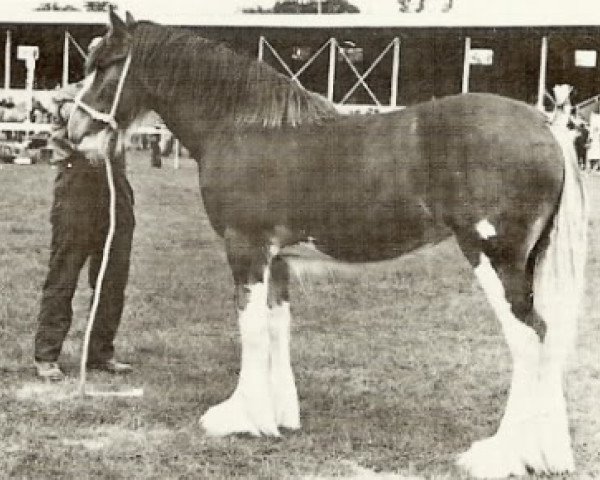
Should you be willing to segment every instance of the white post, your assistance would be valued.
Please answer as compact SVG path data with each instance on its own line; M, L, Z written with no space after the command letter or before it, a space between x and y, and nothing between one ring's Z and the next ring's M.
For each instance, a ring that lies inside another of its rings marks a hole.
M470 64L471 37L465 37L465 44L464 59L463 68L462 89L462 93L468 93L469 91Z
M393 55L392 76L391 80L391 84L390 107L397 107L397 98L399 78L400 60L400 40L397 36L393 41L394 42Z
M317 14L322 14L322 0L317 0Z
M25 123L27 124L31 122L31 116L33 108L34 87L35 71L36 61L34 57L26 60L27 75L26 78L26 88L28 93L27 100L27 117ZM26 140L30 139L29 138L30 133L31 132L27 131L26 136Z
M63 88L67 86L69 82L69 35L68 31L65 31L63 50L63 63L62 80L62 84Z
M17 52L17 58L25 62L27 72L26 83L26 90L28 94L27 107L27 114L26 123L30 122L30 117L33 106L33 93L36 61L39 57L39 46L19 46ZM26 135L28 139L29 130Z
M11 81L11 34L10 30L6 30L5 53L5 62L4 89L9 90Z
M179 169L180 163L180 143L178 139L175 139L175 143L174 148L175 148L174 165L174 169Z
M538 87L538 92L537 105L538 109L542 110L544 109L543 105L545 93L546 86L547 68L548 40L546 36L542 37L540 56L540 69Z
M261 62L264 60L264 43L265 39L264 36L261 35L259 38L258 53L258 61Z
M337 46L337 42L335 38L331 38L330 41L329 64L328 79L327 99L332 102L334 101L334 88L335 78L336 60Z

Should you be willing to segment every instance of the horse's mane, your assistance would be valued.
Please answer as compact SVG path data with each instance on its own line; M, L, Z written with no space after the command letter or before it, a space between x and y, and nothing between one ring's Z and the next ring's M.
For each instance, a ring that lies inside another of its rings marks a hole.
M148 22L138 22L133 37L133 54L134 62L153 75L147 75L148 79L153 78L152 91L168 105L181 104L181 98L188 98L191 109L208 119L228 119L238 124L261 125L267 127L296 126L300 124L315 123L337 115L334 105L322 96L306 90L265 63L234 52L223 44L200 37L188 31L161 26Z

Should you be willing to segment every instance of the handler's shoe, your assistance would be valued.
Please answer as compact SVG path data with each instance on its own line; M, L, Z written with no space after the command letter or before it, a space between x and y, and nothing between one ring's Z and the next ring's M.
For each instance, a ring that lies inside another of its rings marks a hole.
M117 361L113 358L105 361L95 362L89 362L87 366L91 370L96 370L103 371L114 374L127 374L132 372L133 368L130 364Z
M36 370L37 376L42 379L52 381L59 381L64 379L64 375L59 366L58 363L54 362L37 361L34 362Z

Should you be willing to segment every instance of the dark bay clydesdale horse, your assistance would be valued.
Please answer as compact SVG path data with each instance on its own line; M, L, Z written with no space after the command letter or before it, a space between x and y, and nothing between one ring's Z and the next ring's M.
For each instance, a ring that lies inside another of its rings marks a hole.
M111 155L106 143L114 128L126 129L142 111L154 109L199 162L201 191L211 225L223 237L234 280L242 347L239 383L230 398L206 412L200 421L209 434L220 436L244 431L256 435L279 435L278 427L300 428L299 407L289 351L290 319L288 272L284 247L310 239L317 250L340 262L365 262L395 258L424 245L454 235L474 271L501 324L513 358L514 368L506 411L495 436L474 443L458 462L476 477L501 477L533 470L539 472L566 472L574 469L562 381L564 364L575 335L576 316L582 293L586 243L586 220L584 194L572 146L563 141L563 130L550 128L535 109L513 100L486 94L459 95L425 103L394 113L370 116L343 116L325 99L303 89L265 64L237 54L222 45L187 32L144 22L135 23L129 14L125 23L111 12L109 31L88 62L88 80L68 127L72 141L81 148L92 145Z

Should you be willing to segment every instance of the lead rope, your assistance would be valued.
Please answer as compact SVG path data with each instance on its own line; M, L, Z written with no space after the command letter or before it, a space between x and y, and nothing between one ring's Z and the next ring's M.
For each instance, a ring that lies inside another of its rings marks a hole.
M92 329L95 321L105 274L116 227L116 194L112 166L110 158L115 152L112 148L104 160L109 191L109 226L103 250L103 255L94 288L93 298L83 342L80 368L79 391L80 396L86 396L86 384L88 353ZM91 86L95 77L95 72L86 79L84 87L75 98L75 108L80 108L94 119L105 123L112 129L112 133L116 133L118 129L116 114L123 90L124 85L131 63L132 55L130 50L125 61L117 87L111 110L108 114L96 110L83 102L83 96ZM143 389L139 388L123 392L87 392L87 395L102 396L143 396Z
M116 195L111 161L108 157L104 160L109 192L109 226L104 245L101 263L96 280L94 290L93 300L84 337L81 360L80 369L79 392L80 396L85 396L86 392L85 388L86 384L87 366L89 344L93 327L96 317L103 283L116 227Z
M100 397L142 397L144 393L143 388L130 388L119 391L86 391L87 364L89 353L89 345L93 328L97 313L103 284L116 227L116 191L114 183L114 178L112 166L109 156L107 156L104 161L109 191L109 226L103 250L103 254L95 285L92 304L89 315L83 342L80 369L79 387L78 390L81 397L89 396ZM121 144L121 153L123 156L123 145Z

